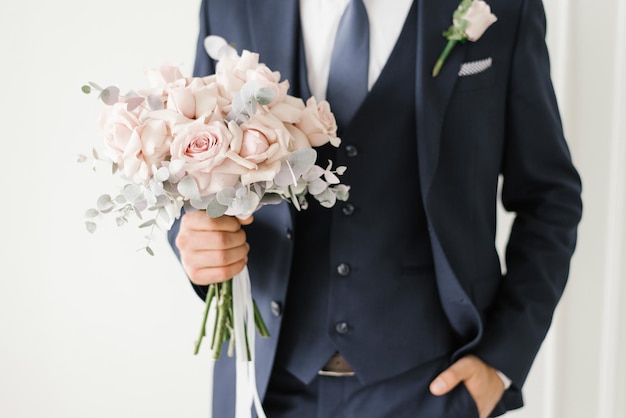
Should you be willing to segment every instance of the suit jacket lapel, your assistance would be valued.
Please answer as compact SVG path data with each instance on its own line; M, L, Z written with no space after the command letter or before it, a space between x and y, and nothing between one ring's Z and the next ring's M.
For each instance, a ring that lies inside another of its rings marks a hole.
M465 48L460 44L455 47L447 59L438 77L433 78L432 69L447 41L441 34L452 24L452 14L458 6L459 0L417 0L418 4L417 23L416 108L419 168L422 193L424 202L428 203L428 194L438 164L440 139L445 111L450 96L453 89L464 54Z
M433 66L447 42L441 33L450 26L453 12L458 5L458 0L418 0L417 26L416 107L418 154L421 187L425 210L430 224L429 203L428 198L432 182L438 166L441 137L446 108L456 81L465 50L461 44L456 46L448 57L438 77L433 78L432 73ZM443 308L456 331L469 342L452 356L457 358L478 342L482 333L482 325L478 314L461 285L450 265L445 252L446 243L440 242L435 224L430 230L438 286L442 296Z

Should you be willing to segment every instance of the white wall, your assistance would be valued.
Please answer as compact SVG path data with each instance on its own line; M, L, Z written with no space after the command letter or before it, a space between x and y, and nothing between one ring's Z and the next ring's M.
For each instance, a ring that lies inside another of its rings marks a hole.
M134 228L120 229L105 222L94 236L83 228L83 213L111 183L108 174L76 163L76 154L88 152L99 140L93 124L100 107L93 96L82 95L79 87L88 80L130 88L143 85L142 69L169 61L180 65L184 73L191 74L199 1L185 2L136 0L130 1L61 0L0 3L0 81L0 115L3 183L0 209L3 243L0 252L0 416L13 418L196 417L207 416L208 357L191 355L203 304L193 294L164 239L155 244L156 258L135 250L143 245L142 233ZM624 213L626 180L624 171L626 130L625 37L626 1L546 0L555 81L573 157L583 176L585 212L569 285L548 339L534 367L526 389L527 407L509 415L519 418L617 418L626 416L626 403L619 394L626 393L626 360L620 354L626 350L626 323L624 317L626 258Z
M179 65L190 76L195 49L199 1L123 0L6 1L0 3L0 41L1 63L0 117L2 152L1 225L0 276L0 416L8 418L200 417L208 415L208 357L191 354L202 314L202 303L194 295L165 240L155 243L156 257L135 250L144 244L142 232L134 228L119 228L106 221L95 235L90 235L83 226L83 213L103 191L115 192L109 175L76 162L78 153L88 153L94 145L101 145L94 123L101 106L94 95L86 96L79 89L86 81L120 85L121 89L147 86L142 72L167 60Z

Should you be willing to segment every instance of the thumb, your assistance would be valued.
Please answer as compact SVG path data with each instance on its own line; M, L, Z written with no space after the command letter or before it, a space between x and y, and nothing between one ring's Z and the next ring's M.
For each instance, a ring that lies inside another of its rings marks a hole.
M437 376L430 384L430 390L432 394L438 396L446 394L456 387L457 385L471 376L471 368L467 358L461 358Z

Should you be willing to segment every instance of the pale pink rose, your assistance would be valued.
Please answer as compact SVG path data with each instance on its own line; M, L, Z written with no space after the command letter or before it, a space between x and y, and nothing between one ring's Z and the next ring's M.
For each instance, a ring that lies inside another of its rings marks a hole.
M193 92L195 103L195 118L198 119L221 112L221 110L229 104L229 100L221 95L219 87L213 78L213 81L200 86L193 86L192 90Z
M122 157L129 143L135 129L141 125L139 118L139 111L136 109L130 113L124 103L117 103L112 106L106 106L101 112L97 122L98 129L104 134L104 143L107 151L112 160L120 166L124 162Z
M271 113L280 120L286 123L294 124L300 120L302 111L306 108L303 100L286 94L281 101L273 105L270 109Z
M245 185L260 181L272 180L280 168L281 159L289 155L293 140L290 132L284 124L270 113L259 112L240 126L234 123L228 125L236 138L241 138L241 142L233 141L228 157L235 163L245 169L245 173L241 177L241 181Z
M183 160L184 164L182 168L189 175L195 179L202 196L218 192L222 187L232 187L237 183L241 169L230 165L222 166L230 149L230 145L234 138L233 134L223 122L213 122L206 124L199 122L189 124L176 134L170 148L172 161L177 160ZM236 139L241 142L240 138Z
M134 129L132 134L122 156L123 160L122 166L125 177L132 179L138 182L146 182L152 177L152 166L159 168L169 155L171 138L169 130L164 122L159 120L152 120L148 119L142 125L138 126Z
M168 110L172 110L181 114L190 119L196 118L196 103L193 90L187 87L172 87L167 90L168 95L166 107Z
M289 88L289 84L288 81L280 82L280 72L272 72L268 67L261 65L251 70L246 71L246 81L257 81L260 88L268 88L274 92L274 99L268 104L269 108L278 103L283 101Z
M224 95L230 98L235 94L240 91L246 81L246 72L250 69L255 69L258 65L258 54L251 53L247 51L244 51L241 57L226 57L220 60L216 66L216 76L218 84L224 89Z
M270 144L266 137L260 132L254 129L250 129L243 132L243 136L241 149L239 155L255 163L258 163L259 156L262 156L269 148Z
M224 95L230 99L235 94L240 91L244 84L249 81L254 80L258 81L261 87L269 87L277 93L274 102L281 100L286 93L289 87L288 82L280 82L280 73L271 71L265 64L259 63L259 54L244 50L240 56L228 56L223 58L217 63L216 70L216 78L218 83L224 90Z
M306 107L302 112L300 120L295 124L308 138L312 146L317 147L321 146L329 142L336 147L340 145L340 139L336 136L337 126L335 118L330 109L330 105L327 101L323 101L318 104L315 98L311 96L306 103Z
M497 21L497 17L493 14L492 15L490 7L485 1L479 0L474 0L464 16L463 19L467 21L468 23L465 33L470 41L474 42L478 40L490 25Z
M275 117L272 113L267 112L258 112L252 117L240 126L243 132L250 130L255 131L264 136L270 146L263 154L269 159L273 160L283 158L289 154L292 140L291 136L284 123Z
M164 65L157 68L146 70L145 75L149 82L152 87L160 87L168 84L180 79L184 78L178 67L170 65Z

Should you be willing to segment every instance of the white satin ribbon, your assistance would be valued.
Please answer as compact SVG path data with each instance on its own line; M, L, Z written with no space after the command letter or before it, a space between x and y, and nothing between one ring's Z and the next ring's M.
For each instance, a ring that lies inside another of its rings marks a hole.
M246 265L243 271L235 276L232 280L232 293L236 371L236 395L235 418L251 418L251 409L253 405L259 418L266 418L261 403L256 385L255 366L255 338L256 330L254 316L254 308L251 290L249 273ZM213 384L213 371L211 370L211 380ZM250 354L250 360L248 360L248 349ZM246 349L246 339L249 343ZM213 416L211 411L210 418Z

